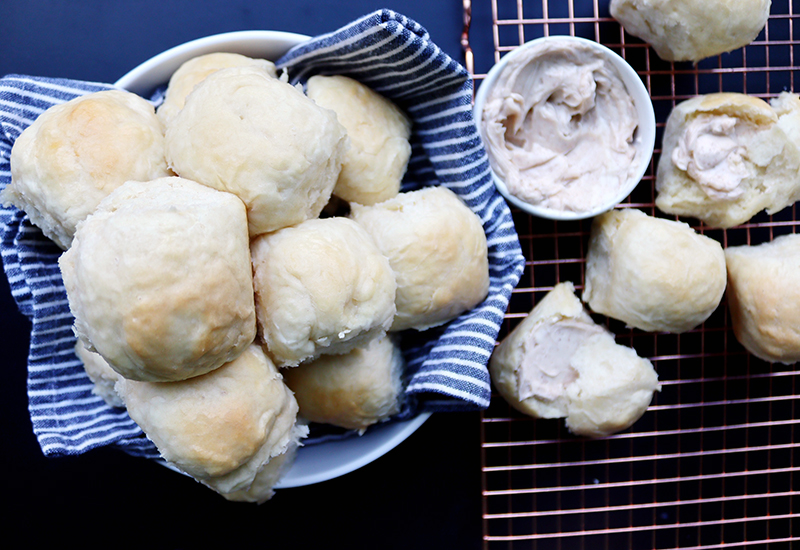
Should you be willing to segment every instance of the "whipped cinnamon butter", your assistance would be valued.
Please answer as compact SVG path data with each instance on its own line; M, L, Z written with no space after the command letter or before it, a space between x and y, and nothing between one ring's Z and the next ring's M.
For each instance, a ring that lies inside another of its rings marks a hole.
M567 387L579 377L578 373L570 364L572 357L580 346L591 336L603 332L601 326L582 320L566 318L554 323L544 323L531 333L524 347L521 363L517 371L518 399L523 400L532 397L549 402L556 401L564 395Z
M722 200L734 199L742 195L744 189L740 185L743 179L751 174L752 170L746 161L746 143L756 132L754 125L730 116L704 114L696 117L688 124L670 158L676 167L688 173L708 197Z
M633 165L637 152L633 142L638 120L634 101L612 63L590 45L571 40L549 39L524 47L511 56L487 96L481 116L482 135L493 170L504 181L509 193L528 203L562 211L587 212L606 203L620 192L635 169Z

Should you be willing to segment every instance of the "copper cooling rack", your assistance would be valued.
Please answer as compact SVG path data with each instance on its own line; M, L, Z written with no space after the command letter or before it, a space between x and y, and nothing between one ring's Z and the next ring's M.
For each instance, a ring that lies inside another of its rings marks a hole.
M643 418L627 431L601 440L586 440L570 435L559 420L532 420L510 409L497 393L481 418L484 548L582 548L631 549L667 548L800 547L800 370L797 365L768 364L749 355L737 342L731 330L727 306L724 301L710 319L697 329L680 335L646 333L598 316L617 336L617 342L630 346L652 361L664 386ZM597 40L620 54L637 70L650 93L657 117L656 151L646 176L622 207L638 208L652 215L666 217L654 207L654 172L666 118L678 101L704 93L730 90L767 98L795 88L796 59L800 60L800 0L773 0L769 24L754 43L742 49L693 64L663 62L647 44L627 34L609 14L608 0L464 0L465 30L462 42L467 66L478 87L486 71L507 52L529 40L545 35L568 34ZM527 261L524 275L512 298L500 339L557 283L568 279L582 290L589 222L557 222L540 220L514 210L516 225ZM691 219L682 220L725 246L768 241L781 234L799 231L797 204L771 217L760 213L747 224L727 230L712 230Z

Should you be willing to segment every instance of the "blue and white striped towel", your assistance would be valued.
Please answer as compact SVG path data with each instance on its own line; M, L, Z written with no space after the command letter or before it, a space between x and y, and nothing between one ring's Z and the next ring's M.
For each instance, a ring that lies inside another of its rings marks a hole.
M472 81L466 70L437 47L422 26L393 11L381 10L366 16L333 33L320 36L289 51L276 65L286 68L293 82L302 82L313 74L346 74L358 79L396 102L414 121L412 156L404 185L405 190L426 185L446 185L460 196L482 219L490 246L490 292L485 302L441 329L414 334L414 345L405 349L409 365L406 405L400 419L421 411L477 410L488 406L491 392L487 365L512 292L524 269L524 260L508 206L493 187L487 157L471 115ZM2 261L15 299L22 313L31 319L32 329L28 366L29 408L34 431L45 455L78 454L99 446L114 445L136 456L158 458L158 452L124 410L112 408L91 392L92 386L73 350L72 318L57 263L61 251L34 227L23 213L11 207L1 207ZM104 84L10 74L0 80L0 189L10 183L10 151L15 139L44 109L83 94L112 87Z

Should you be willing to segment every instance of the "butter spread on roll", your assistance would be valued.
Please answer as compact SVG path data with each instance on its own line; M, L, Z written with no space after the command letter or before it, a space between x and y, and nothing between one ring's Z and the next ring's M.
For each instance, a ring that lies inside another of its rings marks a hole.
M714 93L694 97L677 104L667 119L656 177L656 206L665 213L694 217L713 227L728 228L745 222L761 211L773 214L800 199L800 100L796 94L783 92L769 103L756 97L738 93Z
M564 40L548 40L520 50L506 65L488 95L481 116L482 135L492 166L511 194L528 203L564 211L587 212L606 202L624 186L631 173L636 151L633 142L638 120L634 101L613 65L591 46Z
M657 375L650 361L638 356L633 349L617 344L609 331L592 320L576 296L571 281L557 284L495 349L489 364L492 382L507 402L522 413L538 418L564 418L567 428L575 434L593 437L605 436L628 428L645 413L655 391L661 390Z
M744 158L746 151L744 143L753 136L756 130L752 124L726 115L701 115L692 120L688 125L672 155L672 162L679 168L687 172L710 197L722 199L735 198L741 195L744 191L739 183L752 172Z

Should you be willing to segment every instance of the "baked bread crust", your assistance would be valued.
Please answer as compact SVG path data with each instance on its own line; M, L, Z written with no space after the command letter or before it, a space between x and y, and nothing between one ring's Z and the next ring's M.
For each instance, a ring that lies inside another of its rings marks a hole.
M401 350L390 336L385 336L343 355L323 355L313 361L284 371L285 382L294 392L300 408L299 415L312 422L323 423L363 432L369 427L399 412L404 362Z
M119 374L131 379L153 381L179 380L208 372L235 358L255 339L256 327L252 280L245 208L237 197L181 178L172 177L146 182L127 182L102 201L95 213L79 226L73 245L59 260L70 308L75 318L75 332L90 351L97 351Z
M347 140L346 132L333 112L318 106L295 87L272 77L262 69L251 67L237 67L218 70L204 79L187 98L184 106L177 114L165 133L166 155L169 164L178 175L238 196L247 206L250 236L267 233L317 217L329 200L340 171Z
M445 187L438 186L402 193L392 199L370 206L352 204L350 217L363 226L375 241L380 251L388 258L397 279L397 313L390 330L397 331L411 328L421 330L444 324L480 303L488 293L489 282L487 241L480 219L463 203L455 193Z
M724 294L726 283L725 259L722 247L717 241L697 233L685 223L649 216L636 209L616 209L600 215L593 220L586 260L585 286L581 297L593 311L622 321L633 327L646 331L680 333L696 327L706 320L718 306Z
M611 15L621 23L626 31L650 44L661 58L667 61L697 61L715 55L721 54L751 44L766 25L772 0L612 0L610 6Z
M252 344L236 359L208 374L179 382L139 382L120 378L116 390L123 400L131 417L154 443L165 460L202 483L223 494L250 490L257 476L271 460L289 451L307 432L307 428L296 425L297 403L278 370L257 344ZM260 496L271 496L271 487L259 487Z
M333 194L347 201L367 205L378 203L396 196L399 192L411 153L410 143L411 123L407 116L392 102L354 79L339 75L328 76L314 75L307 81L307 95L319 105L335 112L340 123L345 127L350 141Z
M18 137L13 146L10 159L12 180L0 196L4 204L11 204L25 211L32 223L39 227L45 235L63 249L69 248L78 224L93 212L102 199L127 180L147 181L171 175L165 160L163 130L151 104L135 94L120 90L108 90L85 95L47 109Z
M272 359L281 367L292 367L325 353L330 354L346 353L384 334L391 325L395 312L396 280L389 263L363 228L348 218L336 217L310 220L254 239L251 244L256 307L260 335Z
M712 227L728 228L744 223L763 210L772 215L800 199L800 137L796 128L800 123L800 101L795 94L784 92L771 105L761 99L737 93L717 93L698 96L680 103L673 109L667 121L656 176L656 205L662 212L695 218ZM739 182L727 195L711 193L688 171L678 166L674 158L693 122L702 119L727 120L742 128L734 154L740 173Z
M738 341L751 353L764 361L788 364L800 361L800 234L788 234L763 244L751 246L746 245L729 247L725 250L728 274L728 284L727 297L734 333Z
M214 52L192 58L183 63L170 77L163 101L156 111L157 115L166 129L174 117L183 107L186 97L193 91L194 87L204 80L207 76L216 71L224 68L250 66L262 69L271 76L277 78L277 73L274 63L268 60L248 57L240 54L224 52Z

